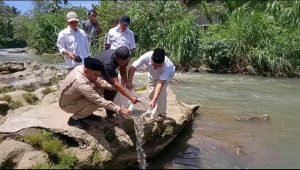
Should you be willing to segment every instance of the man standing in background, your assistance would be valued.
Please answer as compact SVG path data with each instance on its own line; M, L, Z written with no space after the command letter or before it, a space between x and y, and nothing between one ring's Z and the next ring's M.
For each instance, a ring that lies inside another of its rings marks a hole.
M57 42L57 46L60 53L64 56L65 66L66 67L68 71L70 71L75 67L83 64L84 59L91 55L90 52L90 48L86 34L82 29L78 28L79 18L78 20L78 15L74 12L68 12L66 16L67 21L68 23L68 27L61 31L58 36Z
M127 47L130 50L131 54L136 47L135 41L134 34L128 27L130 24L130 17L126 15L124 15L120 18L119 23L116 27L110 29L107 36L106 44L105 44L107 48L106 50L109 49L116 49L119 47L123 46Z
M81 23L81 27L86 33L88 37L88 40L90 45L90 49L93 51L99 48L99 37L102 31L102 30L99 23L98 23L96 19L97 15L96 10L92 9L88 12L88 20L86 20Z

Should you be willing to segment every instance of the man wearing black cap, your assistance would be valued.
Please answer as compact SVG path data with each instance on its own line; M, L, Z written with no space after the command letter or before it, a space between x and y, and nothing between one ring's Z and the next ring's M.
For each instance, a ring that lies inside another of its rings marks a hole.
M87 129L90 127L82 120L91 119L95 119L95 115L92 114L96 109L102 107L106 109L111 110L120 114L127 118L130 117L131 113L128 109L122 108L110 101L105 100L102 96L104 89L112 91L114 90L112 86L104 80L99 77L99 73L104 70L103 64L98 60L94 58L85 58L84 65L78 66L73 69L67 76L60 86L60 94L59 105L61 109L68 113L74 113L69 119L68 124L82 129Z
M123 95L128 98L131 102L135 104L135 103L140 102L139 101L136 96L131 96L120 82L118 79L118 72L115 70L119 69L123 83L126 84L127 82L127 71L126 67L128 64L130 60L130 52L128 48L127 47L121 46L115 50L113 49L104 51L104 52L96 54L95 58L99 60L103 63L104 67L104 69L101 73L102 77L109 83L114 86L114 88L118 91ZM115 97L117 92L115 91L104 90L104 98L107 100L113 101L114 97ZM108 109L106 110L107 116L108 119L113 118L114 111Z
M151 101L149 105L150 109L157 114L154 115L157 122L163 122L166 116L167 102L167 87L169 83L173 77L175 72L175 66L171 61L165 54L164 49L157 48L153 51L150 51L144 54L132 64L128 72L128 80L126 85L130 90L133 86L132 83L134 74L136 70L140 69L144 65L146 65L148 72L149 93L149 97Z
M126 47L132 52L136 47L135 41L134 34L128 27L130 24L130 17L126 15L122 15L119 21L119 24L115 27L110 29L107 35L107 39L105 45L107 49L116 49L119 47L124 46Z

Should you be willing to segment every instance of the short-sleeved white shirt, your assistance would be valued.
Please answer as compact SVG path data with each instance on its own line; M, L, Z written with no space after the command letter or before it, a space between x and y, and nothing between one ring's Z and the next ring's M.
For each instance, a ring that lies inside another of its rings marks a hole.
M121 31L118 24L116 27L110 29L107 36L106 44L111 44L110 49L117 49L118 47L125 46L130 50L136 48L135 40L134 38L134 34L131 30L127 28L124 32L121 32Z
M153 53L153 51L149 51L144 54L139 58L135 61L134 61L132 65L135 69L139 69L144 65L146 65L148 72L148 74L152 79L157 80L169 80L171 77L175 72L175 67L171 60L170 60L166 55L165 60L161 68L157 69L154 69L152 65L151 66L152 61L151 57Z
M66 56L64 56L65 64L66 68L73 68L79 65L83 64L85 58L91 55L90 53L90 49L89 44L86 33L81 29L77 28L79 29L76 31L72 30L68 25L68 27L61 31L58 36L57 43L58 44L56 44L58 48L60 53L62 54L63 51L69 51L82 58L82 62L80 63L78 63Z

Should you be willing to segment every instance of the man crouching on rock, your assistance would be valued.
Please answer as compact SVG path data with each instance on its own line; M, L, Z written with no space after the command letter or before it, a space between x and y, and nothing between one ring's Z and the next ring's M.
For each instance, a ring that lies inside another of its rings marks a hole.
M101 69L104 69L103 64L98 60L94 58L84 58L84 65L77 66L70 72L60 86L60 94L59 105L61 109L68 113L73 113L73 115L69 118L68 123L70 126L74 126L83 129L88 129L89 125L82 120L91 119L95 119L96 116L92 114L96 109L102 107L106 109L114 111L120 114L125 117L129 118L131 116L131 112L128 109L122 108L111 101L107 101L102 97L104 89L109 90L114 90L112 86L104 80L99 77Z

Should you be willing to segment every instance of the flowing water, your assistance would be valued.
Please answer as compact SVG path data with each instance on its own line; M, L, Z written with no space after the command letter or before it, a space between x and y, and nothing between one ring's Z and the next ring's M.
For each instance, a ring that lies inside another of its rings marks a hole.
M146 160L146 155L143 148L144 140L143 142L144 134L144 121L142 116L135 113L133 117L134 123L134 127L137 140L136 143L136 147L138 159L139 167L141 169L146 169L147 165ZM138 116L135 116L136 115Z
M0 61L33 61L48 65L57 67L59 69L63 69L64 67L64 62L62 56L61 58L55 57L48 57L39 55L23 53L7 53L15 50L13 49L0 49Z
M158 168L195 169L220 168L224 169L233 168L299 168L300 166L300 99L300 79L270 78L254 76L219 74L181 74L174 76L178 80L170 85L174 91L178 100L191 104L199 104L200 108L194 119L190 126L187 126L169 146L153 159L149 160L146 168ZM37 56L31 56L23 54L8 54L2 49L0 52L0 61L15 60L19 61L22 60L41 61L42 63L53 64L52 59L44 59ZM235 120L235 116L240 116L270 114L270 121L239 121ZM147 76L137 74L135 79L141 79L145 80ZM142 146L142 142L138 144Z
M186 169L197 168L260 168L300 168L300 149L299 145L300 141L300 79L274 78L270 78L255 76L219 74L184 74L183 76L177 75L179 82L171 85L176 95L178 100L183 101L189 104L199 104L200 108L195 118L190 127L180 134L176 140L164 151L154 159L150 161L150 168L182 168ZM270 121L237 121L234 117L239 116L257 115L270 114Z

